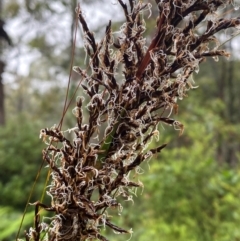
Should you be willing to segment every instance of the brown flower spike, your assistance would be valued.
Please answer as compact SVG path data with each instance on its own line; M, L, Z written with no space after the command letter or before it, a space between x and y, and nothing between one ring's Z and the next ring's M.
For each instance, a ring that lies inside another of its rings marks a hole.
M26 240L39 241L41 239L54 241L99 240L108 240L101 233L102 228L108 227L118 233L132 233L113 224L108 214L108 209L117 208L120 213L122 209L120 200L132 200L131 193L138 187L142 186L141 182L132 180L130 173L138 174L140 164L162 150L167 144L163 144L153 149L148 148L150 142L159 135L158 127L161 122L169 125L183 133L183 126L179 121L169 118L173 110L177 110L177 100L186 96L186 92L193 87L189 78L194 72L198 72L200 63L208 56L229 56L224 50L218 49L218 42L215 34L222 30L239 26L240 18L226 19L218 17L218 9L233 3L229 0L156 0L156 6L159 11L155 36L147 48L144 33L146 28L143 11L152 9L150 5L139 1L129 0L128 4L118 0L124 12L126 20L117 34L112 33L110 20L104 37L98 44L89 28L80 10L78 16L84 33L86 50L91 72L75 66L74 69L82 78L81 86L86 97L78 97L76 107L72 110L76 120L76 126L70 130L74 136L71 140L66 138L63 131L56 127L41 130L40 134L49 146L43 151L43 157L51 171L51 183L46 192L53 200L49 206L36 201L35 226L26 233ZM44 218L40 221L39 207L55 214L49 219ZM88 111L88 117L82 115L85 107ZM198 31L199 24L204 27Z

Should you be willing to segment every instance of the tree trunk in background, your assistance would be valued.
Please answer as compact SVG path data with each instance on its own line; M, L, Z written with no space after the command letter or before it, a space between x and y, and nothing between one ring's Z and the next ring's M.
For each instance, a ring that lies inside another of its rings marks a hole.
M236 124L234 120L235 120L235 113L239 112L238 111L238 109L235 109L235 95L234 91L235 85L233 84L234 78L234 61L229 61L227 67L228 78L227 79L227 84L228 98L226 104L227 102L227 109L226 111L228 122L233 125ZM229 132L229 139L227 140L228 144L228 147L226 151L226 162L229 163L230 166L235 166L237 162L238 157L234 154L238 151L234 148L236 140ZM231 41L229 43L229 52L233 52L233 49Z
M220 117L222 118L227 125L232 125L236 124L236 119L238 120L239 116L236 117L236 112L238 114L238 106L236 109L235 101L236 97L235 95L234 74L235 70L234 61L222 59L221 67L219 72L216 72L215 69L216 67L214 63L212 71L213 70L215 74L216 87L216 97L222 100L226 105L226 109L219 112ZM216 152L216 157L217 161L221 164L226 163L233 167L237 164L237 156L234 154L237 152L236 147L236 141L232 134L228 132L229 137L224 136L227 134L220 131L216 134L217 145ZM233 49L231 41L228 43L228 47L227 51L233 52Z
M0 124L2 127L5 123L5 116L4 101L4 86L2 82L2 74L4 70L4 62L0 61Z
M4 62L0 60L0 126L3 126L5 123L5 117L4 100L4 86L2 80L2 75L4 70L4 66L5 66ZM1 16L2 14L2 0L0 0L0 18L3 16ZM2 46L0 43L0 55L2 52Z

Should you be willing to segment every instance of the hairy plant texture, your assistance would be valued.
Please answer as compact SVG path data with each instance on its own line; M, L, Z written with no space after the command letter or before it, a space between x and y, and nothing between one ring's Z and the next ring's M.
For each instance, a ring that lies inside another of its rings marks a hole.
M156 0L156 6L159 11L155 36L147 48L144 33L146 29L143 12L151 10L151 6L141 1L130 0L128 5L121 0L118 0L126 16L126 20L117 33L112 33L110 21L106 29L106 33L103 39L97 43L80 10L78 10L78 17L83 29L85 40L85 47L88 57L91 71L77 66L73 68L82 78L80 84L87 98L78 97L76 106L73 110L77 125L70 130L74 135L73 139L67 139L63 131L57 126L41 130L40 136L45 140L48 146L43 152L43 157L51 169L51 182L46 193L53 199L50 206L36 201L35 227L31 228L26 235L26 239L39 241L41 237L46 240L108 240L101 233L101 228L109 227L118 233L132 233L113 224L107 210L116 207L120 213L122 208L120 200L131 200L134 189L143 185L140 181L136 181L133 177L138 175L140 171L139 165L161 151L167 144L162 144L153 149L148 148L149 144L155 137L158 141L159 134L158 127L161 122L169 125L183 133L183 125L177 120L170 118L172 111L176 112L178 108L177 100L185 97L188 90L194 88L190 78L194 71L198 72L200 63L207 57L230 56L223 50L217 49L220 44L214 34L225 29L239 26L240 18L226 19L219 17L218 8L222 9L233 2L224 0ZM49 223L45 222L46 218L40 221L39 207L54 213ZM83 117L83 108L88 109L88 117ZM104 134L100 134L105 127ZM202 27L198 30L200 23Z

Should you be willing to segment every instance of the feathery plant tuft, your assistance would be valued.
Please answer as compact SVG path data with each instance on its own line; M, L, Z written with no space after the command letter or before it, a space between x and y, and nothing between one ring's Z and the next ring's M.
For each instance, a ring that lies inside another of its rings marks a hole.
M230 28L239 28L240 18L224 19L219 13L219 9L223 10L228 5L233 5L233 0L157 0L154 8L158 8L159 13L156 23L156 33L148 48L144 34L146 27L144 20L144 11L151 11L151 5L143 1L131 0L127 3L117 0L124 12L126 20L117 33L112 33L111 20L106 28L104 38L98 43L89 28L80 8L76 11L84 33L86 52L88 56L90 70L76 66L72 68L82 77L79 84L82 88L85 96L77 97L76 107L72 111L76 120L76 126L70 129L73 138L69 140L59 126L43 129L40 134L48 146L43 151L43 158L50 168L51 174L51 182L47 189L47 193L52 199L51 204L44 204L40 202L35 202L35 225L26 234L26 240L70 240L109 240L100 232L107 227L118 233L132 233L132 229L126 230L113 224L108 213L109 209L116 208L120 214L122 209L121 200L132 200L132 194L136 188L144 186L137 177L141 171L139 165L161 151L167 144L160 143L158 147L150 149L149 145L155 138L158 142L159 134L158 128L160 123L170 125L182 134L184 128L180 121L171 118L172 112L177 112L178 107L177 100L185 98L187 91L193 88L192 74L199 71L199 64L207 57L230 56L227 52L218 48L220 44L215 34L222 30ZM53 213L53 217L40 219L39 207ZM84 107L88 112L88 117L83 116Z

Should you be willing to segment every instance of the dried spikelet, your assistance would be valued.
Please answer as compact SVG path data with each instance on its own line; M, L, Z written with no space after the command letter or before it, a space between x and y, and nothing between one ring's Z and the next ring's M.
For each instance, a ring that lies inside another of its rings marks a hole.
M149 10L149 5L142 2L129 0L130 8L122 0L118 0L126 16L126 20L120 29L120 34L116 39L111 30L111 21L106 28L106 35L98 44L95 40L94 35L89 29L81 11L79 13L79 20L82 26L85 38L86 49L89 56L89 64L91 68L91 75L79 67L74 67L75 71L80 74L83 79L81 86L90 100L87 104L83 98L78 98L76 106L73 110L77 125L68 131L73 131L74 136L72 140L67 139L57 127L42 130L40 135L49 145L43 152L43 157L50 167L52 181L46 193L53 199L50 206L36 202L36 216L35 227L30 229L26 236L27 240L40 241L40 233L46 233L47 240L108 240L100 234L101 226L107 226L118 233L132 233L113 224L106 211L110 208L117 208L121 211L120 197L126 200L132 200L128 190L132 188L141 187L142 183L130 180L130 172L140 173L140 164L162 150L167 144L162 144L155 148L149 150L148 146L153 138L158 138L159 133L157 129L159 123L164 123L172 126L182 134L184 127L180 122L170 117L172 110L177 111L177 100L185 98L187 91L193 87L189 79L194 71L198 72L200 63L207 57L228 56L226 52L216 48L212 49L210 43L216 40L215 33L228 28L239 26L240 19L219 19L216 14L217 9L231 3L233 1L208 0L210 1L176 0L156 1L159 11L156 33L148 49L144 38L145 24L143 18L143 11ZM49 224L39 221L38 206L55 213ZM89 112L88 124L82 124L82 113L85 105ZM206 24L205 30L201 34L195 29L201 24ZM117 74L120 65L123 69L124 78L120 80ZM99 137L103 125L107 126L103 136ZM53 140L61 144L61 147L53 147ZM180 27L183 20L187 21L184 26ZM46 138L50 138L50 145Z

